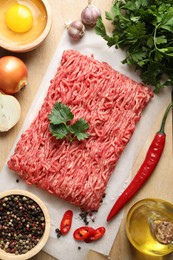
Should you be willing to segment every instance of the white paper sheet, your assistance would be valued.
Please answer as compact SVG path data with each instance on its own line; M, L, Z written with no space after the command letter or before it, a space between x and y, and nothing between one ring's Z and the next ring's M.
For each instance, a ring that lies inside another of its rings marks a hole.
M48 242L44 248L45 251L59 260L81 260L85 259L89 249L94 250L103 254L108 255L118 231L123 215L122 210L110 223L106 223L106 218L116 199L126 186L130 180L131 176L131 172L134 162L146 139L151 129L155 122L155 119L159 113L167 103L170 96L170 89L166 89L161 93L154 97L143 113L142 117L136 128L135 132L125 149L108 184L106 191L106 196L96 216L95 222L91 221L89 225L94 227L105 226L106 230L105 236L100 240L94 243L89 243L89 244L77 242L73 239L73 231L84 223L79 217L79 209L60 199L56 198L45 191L39 189L34 186L27 186L21 179L19 183L16 183L17 175L9 171L6 165L5 165L0 174L0 192L5 190L14 189L25 189L39 196L45 203L50 213L51 219L51 233ZM60 61L63 51L69 49L75 49L84 54L94 54L95 59L108 62L112 67L137 81L140 81L138 75L132 71L125 65L121 63L124 57L124 53L121 51L114 48L108 48L105 41L99 36L92 31L87 31L84 37L78 43L73 43L69 40L66 30L63 35L60 43L56 50L51 62L41 84L37 95L29 111L26 119L19 135L16 141L17 142L22 132L29 126L39 109L47 92L50 80L54 77L55 73ZM73 225L70 233L65 236L60 238L56 238L55 228L59 227L60 221L63 214L67 209L72 209L74 213ZM15 144L11 152L13 152ZM78 249L79 245L82 249Z

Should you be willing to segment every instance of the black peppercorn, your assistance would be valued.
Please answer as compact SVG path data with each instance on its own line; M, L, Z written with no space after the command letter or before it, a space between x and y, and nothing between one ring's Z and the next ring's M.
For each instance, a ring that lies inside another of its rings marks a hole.
M59 238L63 235L62 234L59 228L56 228L55 231L57 235L57 238Z

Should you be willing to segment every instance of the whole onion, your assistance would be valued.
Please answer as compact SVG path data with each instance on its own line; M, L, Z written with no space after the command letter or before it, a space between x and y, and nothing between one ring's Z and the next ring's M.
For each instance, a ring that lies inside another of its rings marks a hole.
M28 71L26 66L22 60L14 56L5 56L0 58L0 91L5 93L8 94L14 94L18 92L24 87L27 85Z
M97 19L101 14L100 10L99 9L99 8L92 4L91 5L91 1L88 1L88 6L85 8L83 10L81 14L81 19L84 25L91 27L95 26Z

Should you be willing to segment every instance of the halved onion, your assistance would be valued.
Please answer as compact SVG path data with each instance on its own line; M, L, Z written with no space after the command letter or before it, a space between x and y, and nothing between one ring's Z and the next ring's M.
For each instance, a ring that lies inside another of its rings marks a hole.
M26 66L24 62L20 59L14 56L5 56L1 58L0 59L0 91L1 91L7 94L14 94L18 92L24 87L27 85L28 71Z
M9 130L19 121L21 113L21 109L20 105L18 101L14 96L0 93L0 132L4 132Z

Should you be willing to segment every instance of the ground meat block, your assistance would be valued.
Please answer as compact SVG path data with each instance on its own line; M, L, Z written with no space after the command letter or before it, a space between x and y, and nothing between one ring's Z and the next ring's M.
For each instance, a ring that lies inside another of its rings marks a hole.
M150 88L134 81L111 68L107 63L99 61L73 50L68 50L63 53L60 65L57 70L55 77L51 80L47 95L38 114L28 129L22 135L13 154L8 162L9 168L15 171L29 184L34 184L41 188L86 210L96 210L98 209L108 181L124 148L129 141L135 129L136 124L139 120L142 112L153 95L153 93ZM74 121L83 117L89 123L89 138L79 142L76 140L70 143L66 140L58 140L50 134L48 115L57 100L69 106L74 116Z

